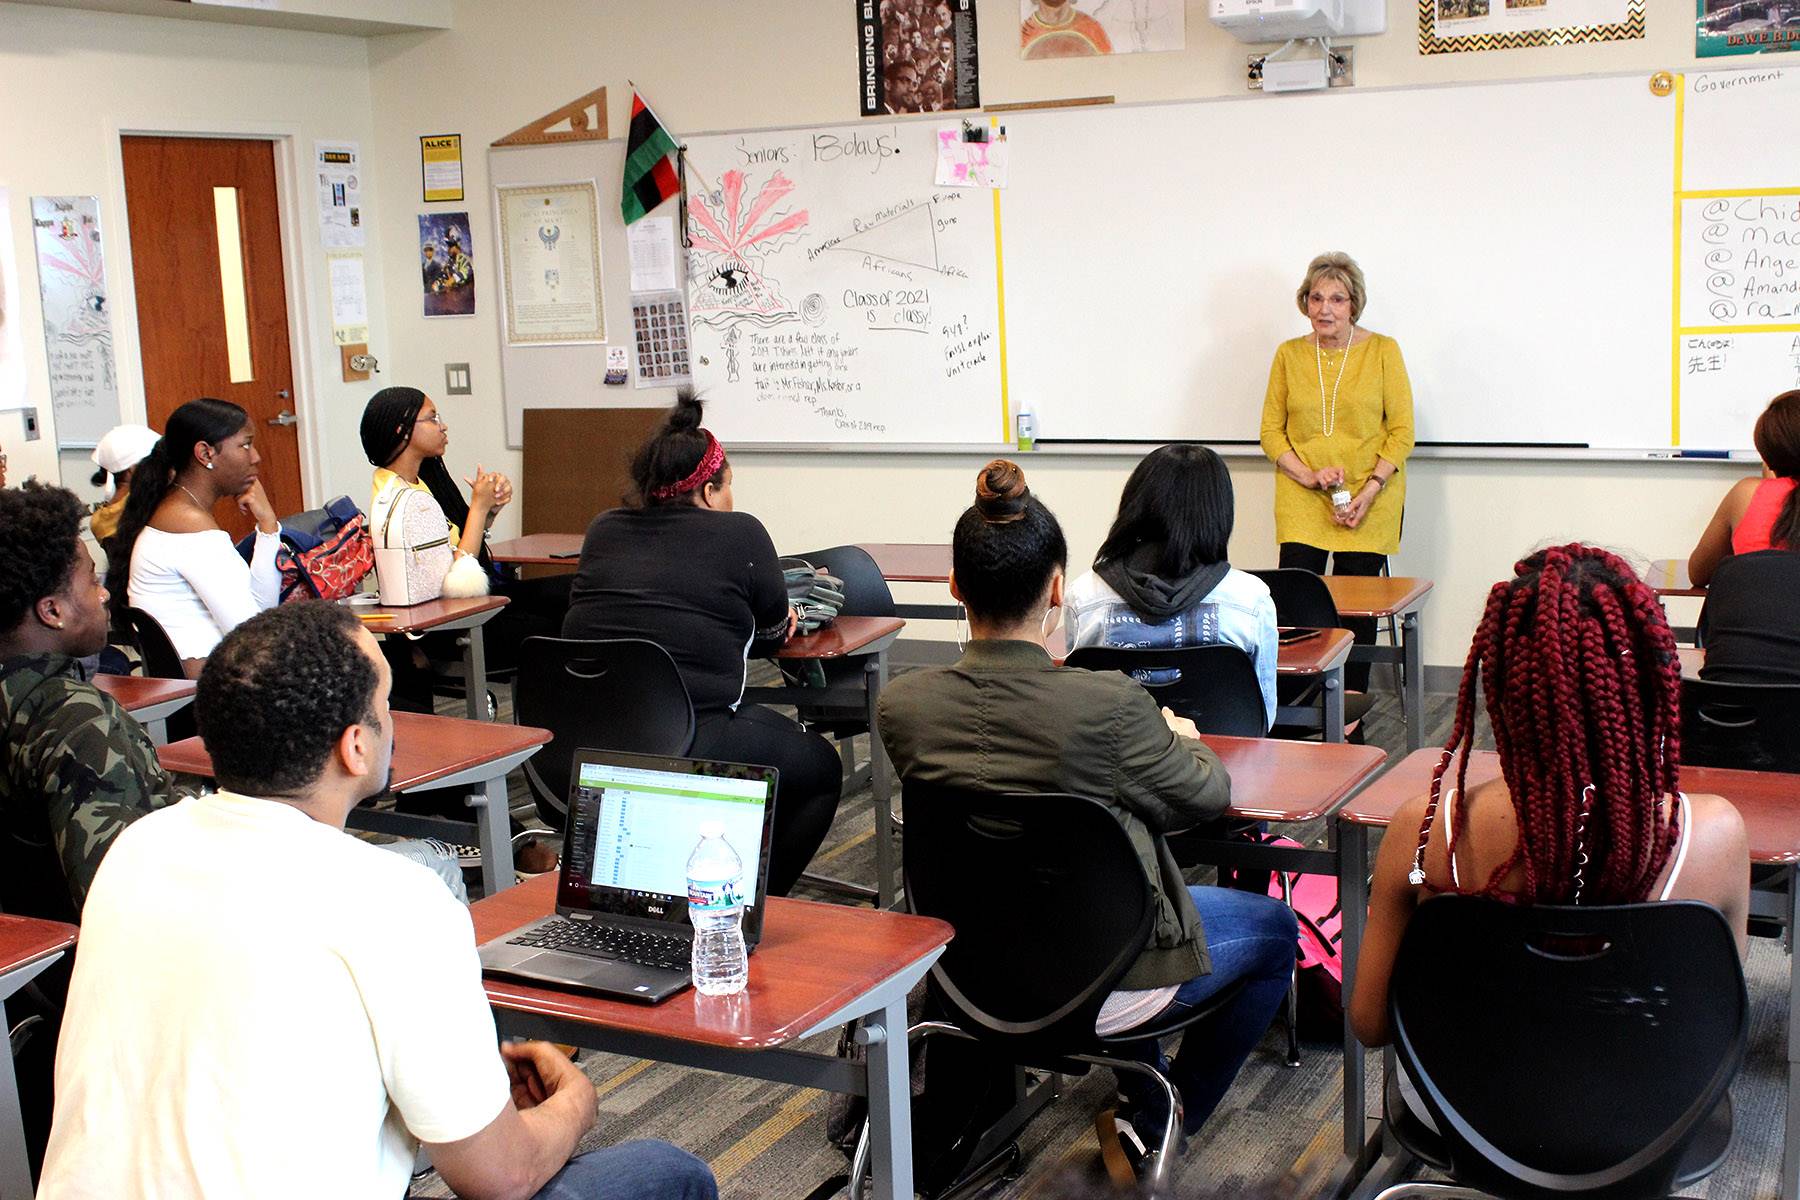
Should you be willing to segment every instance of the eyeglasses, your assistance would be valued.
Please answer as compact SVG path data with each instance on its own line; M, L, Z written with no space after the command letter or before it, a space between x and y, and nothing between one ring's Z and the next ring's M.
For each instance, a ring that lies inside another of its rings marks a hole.
M447 422L440 413L435 413L429 416L424 416L418 419L435 424L441 429L447 429Z

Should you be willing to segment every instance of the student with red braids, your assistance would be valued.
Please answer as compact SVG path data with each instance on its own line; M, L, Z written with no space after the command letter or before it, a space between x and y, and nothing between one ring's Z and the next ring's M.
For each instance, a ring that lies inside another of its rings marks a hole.
M1373 1047L1389 1042L1388 990L1397 949L1415 907L1434 893L1460 892L1524 904L1618 904L1654 899L1697 899L1721 909L1745 950L1750 866L1743 820L1723 797L1679 793L1680 673L1673 637L1654 595L1622 559L1595 547L1573 544L1541 550L1515 565L1515 577L1492 587L1467 660L1453 730L1428 792L1398 810L1381 845L1371 887L1369 922L1358 965L1350 1018L1359 1040ZM1487 708L1503 776L1467 788L1467 757L1474 743L1478 686Z

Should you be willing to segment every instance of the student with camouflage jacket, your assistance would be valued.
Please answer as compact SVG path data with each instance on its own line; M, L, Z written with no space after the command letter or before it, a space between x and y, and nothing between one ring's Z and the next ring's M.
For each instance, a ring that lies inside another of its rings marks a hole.
M0 722L5 744L0 759L0 911L49 919L77 922L98 865L117 835L133 820L177 798L149 737L115 700L86 681L79 659L97 653L107 641L107 595L80 531L85 509L71 492L30 481L18 490L0 490ZM35 1171L50 1124L52 1065L69 969L61 963L8 1003L10 1018L42 1017L17 1049L18 1082L31 1164Z

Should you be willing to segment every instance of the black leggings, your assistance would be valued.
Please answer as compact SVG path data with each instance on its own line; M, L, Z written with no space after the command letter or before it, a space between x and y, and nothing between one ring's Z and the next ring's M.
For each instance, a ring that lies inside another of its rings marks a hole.
M1332 560L1333 574L1349 576L1380 576L1386 564L1386 556L1378 553L1338 551L1334 553L1299 542L1281 542L1279 548L1278 567L1304 569L1320 575L1326 574L1328 553ZM1356 643L1370 645L1375 643L1377 623L1373 618L1349 618L1343 620L1343 625L1352 631ZM1359 662L1348 664L1345 669L1345 688L1350 691L1367 692L1371 664Z
M695 757L773 767L779 772L768 883L769 895L787 896L827 834L842 792L842 768L838 755L824 736L806 731L787 717L763 707L747 704L732 712L700 716L691 753Z

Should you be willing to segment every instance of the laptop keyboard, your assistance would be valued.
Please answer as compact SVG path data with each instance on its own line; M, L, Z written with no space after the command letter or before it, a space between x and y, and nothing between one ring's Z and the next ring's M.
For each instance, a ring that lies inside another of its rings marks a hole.
M508 939L509 944L570 953L597 958L622 960L665 969L688 970L691 962L691 940L685 937L589 922L562 919L548 922L524 934Z

